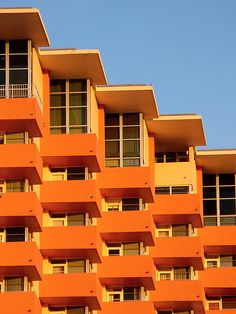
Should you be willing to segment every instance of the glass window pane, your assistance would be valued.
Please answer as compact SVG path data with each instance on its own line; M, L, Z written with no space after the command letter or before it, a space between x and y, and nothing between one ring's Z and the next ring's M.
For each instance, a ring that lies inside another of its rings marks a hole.
M139 125L139 114L137 113L127 113L123 114L123 125Z
M6 242L24 242L25 240L25 228L23 227L8 227L10 228L6 228Z
M5 70L0 70L0 85L5 85L5 81L6 77L5 79L6 74ZM0 92L0 97L4 96L5 98L5 92L0 91L2 92Z
M5 69L6 66L5 61L5 55L1 55L0 58L0 69Z
M216 185L216 175L212 174L204 174L203 177L203 186L212 186Z
M139 255L140 253L140 244L138 243L124 243L123 246L123 254L124 256L131 255Z
M69 111L69 121L70 125L86 125L87 123L87 109L85 108L70 108Z
M234 216L230 216L232 217L220 217L220 225L229 225L233 226L231 225L236 225L236 217Z
M50 91L51 93L55 93L56 91L56 93L65 92L66 90L66 81L64 80L51 80L50 83Z
M235 196L235 186L229 186L227 187L221 187L219 188L220 192L220 197L223 198L234 198Z
M68 273L78 273L85 272L86 270L86 261L84 260L69 260L68 263Z
M119 141L114 141L110 142L105 142L105 147L106 157L119 157Z
M207 226L216 226L217 224L217 218L215 217L204 217L204 225Z
M105 125L108 126L112 126L119 125L119 114L106 114L105 117Z
M66 105L66 95L64 94L51 94L50 97L50 107L65 107Z
M166 162L176 162L176 153L174 152L170 152L166 153Z
M139 198L125 198L123 199L122 200L122 210L124 211L135 210L139 210Z
M124 157L123 162L123 166L125 167L129 167L140 166L140 158L133 158L125 159Z
M203 187L203 198L216 198L216 187Z
M126 139L134 139L139 138L140 134L139 133L139 127L124 127L123 130L123 138Z
M50 112L50 125L53 126L62 126L66 125L66 110L64 109L51 109Z
M155 194L170 194L170 187L156 187L155 190Z
M28 41L26 40L11 40L9 43L9 52L12 53L27 53L28 51Z
M6 136L6 144L24 144L25 142L25 134L23 133L7 133Z
M5 52L5 42L6 41L2 40L0 42L0 54L4 54Z
M69 80L69 90L70 92L74 92L87 91L87 80L85 79L82 79L78 80Z
M235 175L233 174L219 174L219 184L222 185L234 185L235 183Z
M220 200L220 214L223 215L228 215L235 214L235 199L227 199L225 200Z
M85 106L86 108L87 104L87 94L70 94L69 97L69 106Z
M120 165L120 160L118 159L106 159L105 162L105 166L108 167L119 167Z
M105 138L108 139L119 139L119 127L109 127L105 128Z
M81 213L82 214L68 214L68 226L76 226L85 225L85 214Z
M10 63L9 65L10 69L15 68L27 68L28 66L28 56L26 55L10 55L9 61Z
M67 314L85 314L85 307L67 307Z
M205 200L203 201L204 215L212 216L210 215L216 215L217 210L216 205L216 200Z
M9 80L10 84L28 84L28 70L10 70L9 73Z
M6 192L24 192L25 190L25 182L22 178L22 180L7 179L6 182Z
M172 189L172 194L188 194L189 192L189 186L173 186Z
M123 143L123 156L126 157L139 157L140 155L140 141L138 140L124 140Z
M5 291L24 291L24 277L5 277Z
M50 134L65 134L66 132L66 128L64 127L59 127L55 128L51 128L50 130Z
M172 228L172 234L174 237L181 236L188 236L189 232L188 227L188 225L173 225Z
M69 134L78 134L87 133L87 126L75 127L71 126L70 128L69 126Z

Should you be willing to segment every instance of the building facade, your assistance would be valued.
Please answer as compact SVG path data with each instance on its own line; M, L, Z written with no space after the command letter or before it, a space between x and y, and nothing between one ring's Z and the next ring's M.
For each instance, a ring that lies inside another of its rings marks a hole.
M167 314L236 313L236 226L235 196L236 150L199 150L195 147L205 145L205 136L201 116L192 114L178 115L159 115L153 87L144 85L108 85L100 55L98 50L56 49L43 49L39 47L49 47L49 40L38 9L30 8L0 9L0 240L0 314L26 313L39 314Z

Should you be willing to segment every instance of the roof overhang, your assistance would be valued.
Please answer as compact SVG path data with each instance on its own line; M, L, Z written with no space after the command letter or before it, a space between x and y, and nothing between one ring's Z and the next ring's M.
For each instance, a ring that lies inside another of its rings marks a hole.
M202 167L204 172L207 173L212 173L216 174L221 173L236 173L236 149L224 149L220 150L205 150L197 151L196 156L196 162L198 166Z
M160 115L158 119L150 120L147 121L147 125L149 133L155 134L156 140L156 151L160 151L165 152L176 150L187 150L191 146L201 146L206 145L205 135L202 121L202 117L194 114L187 114L185 115L177 114L175 115Z
M95 92L98 104L105 106L105 111L111 113L138 112L143 113L145 119L152 119L158 116L158 110L153 87L145 85L113 85L108 86L96 86L96 90Z
M48 47L50 44L49 39L40 14L39 10L34 8L0 8L0 39L3 40L24 39L28 39L32 40L34 47Z
M40 60L42 68L46 70L49 70L51 79L75 79L82 78L91 79L93 85L100 84L107 84L106 76L104 70L102 62L99 51L96 49L89 50L71 49L48 49L46 50L40 50L39 55Z

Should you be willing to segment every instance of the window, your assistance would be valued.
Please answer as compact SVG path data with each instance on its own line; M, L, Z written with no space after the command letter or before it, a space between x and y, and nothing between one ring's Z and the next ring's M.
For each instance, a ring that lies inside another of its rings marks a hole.
M51 216L51 225L54 226L81 226L88 225L90 222L89 217L87 213L73 213L69 214L61 213L51 213L50 218Z
M155 187L155 194L189 194L191 191L190 186L157 186L159 187Z
M216 255L214 256L206 256L206 266L207 268L220 267L236 267L236 255L222 255L218 256Z
M194 277L190 267L172 267L166 266L168 267L158 267L158 277L157 275L158 280L190 280Z
M184 152L169 152L165 153L163 152L155 153L155 162L160 163L178 162L188 162L189 160L188 150Z
M25 227L7 227L6 229L5 227L6 241L7 242L22 242L26 241L26 236Z
M0 51L0 97L8 98L15 97L29 97L31 93L31 41L27 40L12 40L10 41L0 41L1 50Z
M143 164L143 151L142 144L143 146L142 135L142 127L141 123L142 119L142 115L138 113L111 114L110 113L105 115L105 147L106 167L122 167L139 166Z
M160 225L156 227L157 233L156 233L158 237L176 237L189 236L193 236L194 234L194 230L191 224L178 224L174 225Z
M115 287L107 288L107 293L108 301L111 302L130 301L137 300L141 300L142 290L142 288L141 287L131 286L129 287Z
M51 173L51 177L53 181L70 180L84 180L88 179L88 169L84 167L71 167L69 168L52 168L50 169Z
M0 132L0 144L23 144L30 143L30 141L28 137L28 133L26 132Z
M125 211L140 210L144 209L144 204L142 203L142 199L136 198L124 198L120 199L114 199L106 200L106 206L108 211Z
M5 277L5 291L9 292L16 291L24 291L24 277Z
M141 255L142 250L144 254L143 243L135 242L131 242L129 243L107 243L107 255L110 256L118 256L137 255Z
M81 306L53 306L49 307L49 312L55 314L88 314L89 312L87 307Z
M87 262L86 261L85 259L52 259L51 261L52 269L52 273L56 274L73 273L85 273L87 268L86 267Z
M50 85L50 130L51 134L60 134L64 133L68 134L79 133L88 133L90 130L89 122L88 93L90 86L89 80L83 79L76 79L71 80L51 80Z
M0 193L11 192L24 192L29 191L29 189L28 180L22 179L0 179Z
M203 198L204 220L204 224L209 226L214 225L236 225L236 208L235 179L235 174L218 174L220 175L212 174L203 174Z
M161 311L163 310L159 311L158 310L158 314L190 314L194 313L193 311L189 310L167 310Z

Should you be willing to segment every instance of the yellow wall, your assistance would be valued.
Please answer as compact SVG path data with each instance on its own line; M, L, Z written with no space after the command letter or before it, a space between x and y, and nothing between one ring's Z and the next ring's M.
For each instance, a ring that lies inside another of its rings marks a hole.
M98 137L98 108L97 103L94 92L92 85L90 88L90 94L91 112L91 129L92 133L96 133Z
M32 48L32 84L36 86L38 93L41 99L41 102L43 99L43 76L41 67L37 53L35 49L36 48Z
M148 132L146 124L146 123L143 119L143 136L144 142L143 140L144 150L144 166L149 166L149 145Z
M160 163L155 163L155 186L164 186L187 185L191 185L192 187L192 191L193 193L197 193L197 183L196 168L196 164L194 158L194 151L192 147L189 150L189 162L182 162Z

